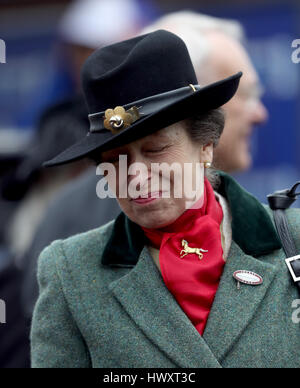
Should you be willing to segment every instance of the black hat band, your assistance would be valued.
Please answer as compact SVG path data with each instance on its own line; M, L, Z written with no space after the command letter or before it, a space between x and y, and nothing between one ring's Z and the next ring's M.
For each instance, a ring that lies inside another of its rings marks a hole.
M152 114L165 107L166 106L170 105L194 92L200 90L200 85L191 85L177 89L142 99L128 104L122 107L116 107L113 109L108 109L104 112L93 113L89 115L90 127L90 132L92 133L107 132L107 130L111 130L115 134L121 130L126 128L139 119Z

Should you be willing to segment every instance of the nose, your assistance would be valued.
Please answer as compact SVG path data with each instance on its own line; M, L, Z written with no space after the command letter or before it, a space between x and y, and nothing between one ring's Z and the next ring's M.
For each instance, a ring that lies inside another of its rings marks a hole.
M269 116L268 111L264 104L259 100L255 106L253 111L253 115L252 118L254 124L261 124L265 123L268 119Z
M136 154L132 154L131 156L130 154L130 158L128 161L128 183L129 185L132 180L136 179L135 181L135 185L137 189L137 190L141 190L144 186L148 185L148 181L150 180L151 176L150 168L149 167L145 161L140 155Z

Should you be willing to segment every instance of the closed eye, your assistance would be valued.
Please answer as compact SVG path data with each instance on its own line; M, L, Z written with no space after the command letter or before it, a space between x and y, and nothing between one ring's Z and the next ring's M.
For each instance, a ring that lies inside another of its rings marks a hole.
M157 148L146 149L145 152L148 153L158 153L163 151L167 149L168 147L169 146L166 146Z

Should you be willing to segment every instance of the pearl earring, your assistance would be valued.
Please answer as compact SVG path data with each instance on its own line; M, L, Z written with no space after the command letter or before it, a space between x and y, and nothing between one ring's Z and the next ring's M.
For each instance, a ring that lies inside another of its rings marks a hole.
M210 163L212 162L205 162L204 165L205 168L210 168L212 164Z

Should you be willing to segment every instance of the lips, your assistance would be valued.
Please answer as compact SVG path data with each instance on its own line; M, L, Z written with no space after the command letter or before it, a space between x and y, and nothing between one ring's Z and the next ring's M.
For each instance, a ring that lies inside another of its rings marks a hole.
M151 202L161 197L162 192L161 191L157 192L145 193L145 194L135 198L130 199L132 200L132 201L139 204L143 204Z

